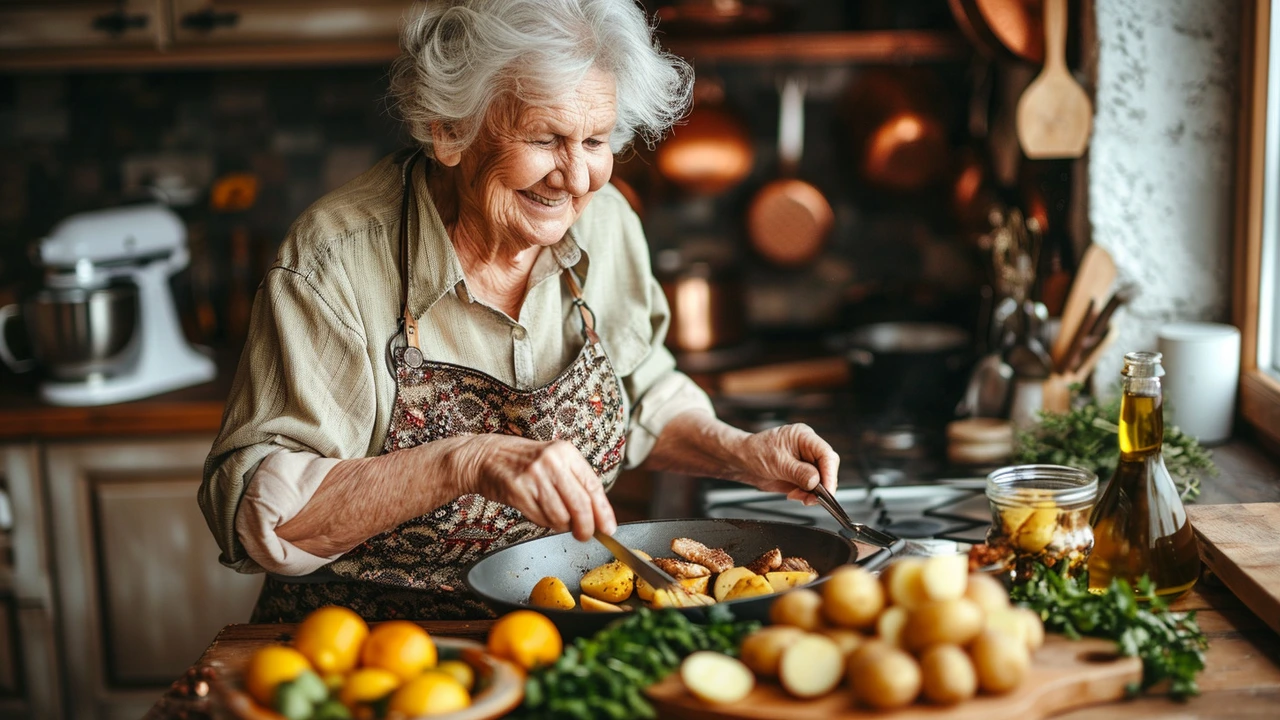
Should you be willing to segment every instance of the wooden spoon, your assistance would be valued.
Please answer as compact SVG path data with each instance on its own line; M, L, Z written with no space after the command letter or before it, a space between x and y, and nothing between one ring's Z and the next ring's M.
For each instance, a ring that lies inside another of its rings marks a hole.
M1065 60L1066 0L1046 0L1045 11L1046 57L1044 68L1023 94L1018 103L1016 116L1017 134L1023 151L1028 158L1074 158L1083 155L1090 135L1093 110L1089 97L1068 71Z
M1097 244L1091 244L1085 252L1063 308L1060 327L1050 351L1054 368L1063 368L1074 337L1090 328L1082 326L1092 308L1101 308L1107 303L1111 287L1116 277L1116 267L1110 255Z

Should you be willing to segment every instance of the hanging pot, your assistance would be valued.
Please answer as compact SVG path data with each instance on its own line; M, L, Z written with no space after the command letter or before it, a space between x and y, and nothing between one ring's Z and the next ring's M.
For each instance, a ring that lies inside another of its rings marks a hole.
M950 147L936 101L939 95L934 78L919 69L877 69L868 69L859 75L843 100L843 112L850 127L857 171L862 183L870 188L898 194L910 194L933 185L943 178L950 166L949 153Z
M731 263L712 258L684 258L678 250L664 250L657 258L659 280L670 309L670 323L666 339L666 346L676 352L702 352L739 344L745 339L744 308L744 293L740 277Z
M848 363L854 400L860 411L875 416L890 416L901 422L917 422L949 419L964 391L973 360L973 349L969 333L958 326L924 322L885 322L863 326L828 340L829 346L842 353Z
M718 195L738 185L749 175L754 163L754 149L748 130L741 120L723 104L723 89L716 80L700 80L695 88L694 107L684 123L675 127L656 150L656 166L663 177L687 192L702 196Z

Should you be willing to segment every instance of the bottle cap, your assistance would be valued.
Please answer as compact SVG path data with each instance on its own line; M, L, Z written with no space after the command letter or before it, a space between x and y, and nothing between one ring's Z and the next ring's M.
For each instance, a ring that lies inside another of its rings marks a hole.
M1133 378L1144 378L1161 377L1165 374L1161 364L1162 356L1160 352L1140 351L1127 353L1124 357L1124 364L1122 370L1122 376Z

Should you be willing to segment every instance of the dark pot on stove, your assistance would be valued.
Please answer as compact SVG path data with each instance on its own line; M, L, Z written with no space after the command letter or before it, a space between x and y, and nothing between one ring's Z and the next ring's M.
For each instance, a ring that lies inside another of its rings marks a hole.
M941 423L949 420L966 384L973 361L973 349L969 333L960 327L946 324L922 322L885 322L866 325L832 338L831 345L844 356L850 366L850 386L856 413L863 419L875 418L898 423Z

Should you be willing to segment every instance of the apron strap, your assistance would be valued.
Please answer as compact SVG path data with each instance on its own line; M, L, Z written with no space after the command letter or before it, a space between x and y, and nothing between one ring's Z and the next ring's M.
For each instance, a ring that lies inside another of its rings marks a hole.
M584 337L591 343L595 344L599 342L599 338L594 329L595 323L594 313L590 309L583 298L580 284L571 269L566 267L563 274L573 299L573 304L579 311L581 317Z
M413 181L412 173L417 161L423 154L419 151L414 151L404 163L402 174L402 197L399 234L401 283L403 300L401 325L407 347L419 349L417 322L409 308L409 212L411 201L413 195L411 185Z

